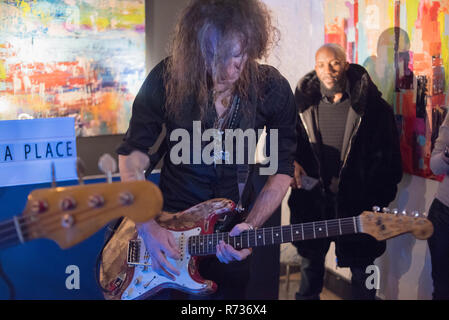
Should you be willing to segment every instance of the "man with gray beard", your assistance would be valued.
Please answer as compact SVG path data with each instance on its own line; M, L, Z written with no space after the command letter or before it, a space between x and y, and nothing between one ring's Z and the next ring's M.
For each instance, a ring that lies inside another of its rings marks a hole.
M397 190L397 185L402 179L402 169L398 133L392 107L384 100L365 69L358 65L348 63L343 49L337 44L326 44L317 51L315 70L307 75L299 82L295 95L299 110L299 119L297 129L298 142L295 166L295 178L292 184L293 189L289 202L292 223L300 223L357 216L364 211L371 211L374 206L387 207L395 197ZM375 299L376 289L369 290L365 284L367 276L366 270L385 250L386 244L363 234L341 236L334 239L325 238L294 243L302 259L300 288L296 299L318 299L323 287L325 257L328 251L331 241L335 241L338 267L350 267L352 274L352 299ZM321 182L315 188L309 191L301 189L301 175L312 176Z

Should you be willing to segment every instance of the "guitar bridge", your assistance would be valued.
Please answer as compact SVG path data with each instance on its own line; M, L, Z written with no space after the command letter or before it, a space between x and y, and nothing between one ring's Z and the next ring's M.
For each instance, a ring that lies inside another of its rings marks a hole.
M140 260L140 251L141 241L139 240L130 240L128 246L127 260L128 266L135 266L139 264Z

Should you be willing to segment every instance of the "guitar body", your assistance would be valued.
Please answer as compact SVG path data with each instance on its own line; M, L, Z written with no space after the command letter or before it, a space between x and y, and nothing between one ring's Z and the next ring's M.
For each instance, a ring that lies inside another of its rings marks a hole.
M243 232L238 236L232 237L226 232L240 218L233 202L226 199L214 199L197 205L185 211L176 214L162 213L155 219L159 225L172 233L182 253L180 260L166 259L181 273L173 280L159 275L152 270L150 258L143 241L138 235L134 223L125 218L111 239L104 248L100 269L100 284L109 291L104 295L107 300L125 300L146 299L165 289L170 288L197 295L207 295L215 292L218 286L212 281L203 279L198 271L199 262L202 257L215 254L215 245L220 241L224 241L238 250L247 248L338 236L350 234L365 233L380 241L389 239L405 233L411 233L420 240L428 239L433 233L433 224L417 212L410 214L396 210L379 212L377 206L374 212L364 212L359 216L293 225L263 228Z
M216 291L217 285L213 282L202 278L198 271L198 265L201 258L197 256L193 257L189 254L187 244L189 237L204 234L211 234L215 232L215 227L218 220L234 212L235 205L232 201L225 199L213 199L197 205L185 211L178 213L163 213L156 218L159 225L172 233L182 252L181 260L166 259L180 271L180 275L173 280L161 276L152 270L151 262L142 240L138 235L134 223L125 218L111 239L105 247L103 252L100 270L100 284L111 292L104 295L107 300L123 300L146 299L167 288L176 289L190 294L203 295L211 294ZM138 263L131 265L129 263L130 254ZM130 242L135 244L131 253L129 247Z

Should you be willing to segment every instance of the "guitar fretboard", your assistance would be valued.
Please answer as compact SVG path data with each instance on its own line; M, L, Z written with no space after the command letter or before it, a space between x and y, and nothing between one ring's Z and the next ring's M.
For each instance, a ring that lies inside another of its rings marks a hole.
M242 232L239 236L232 237L227 233L216 233L208 235L191 236L188 241L188 247L189 253L193 256L199 256L214 255L216 252L216 247L221 240L238 250L247 248L279 244L290 242L316 239L357 233L361 232L360 221L359 217L347 218L323 221L300 224L265 228Z

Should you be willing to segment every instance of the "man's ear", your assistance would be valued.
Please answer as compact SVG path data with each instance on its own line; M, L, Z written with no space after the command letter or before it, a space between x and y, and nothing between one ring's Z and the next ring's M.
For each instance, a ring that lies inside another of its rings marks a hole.
M345 62L344 72L345 70L345 72L348 71L350 64L349 62Z

